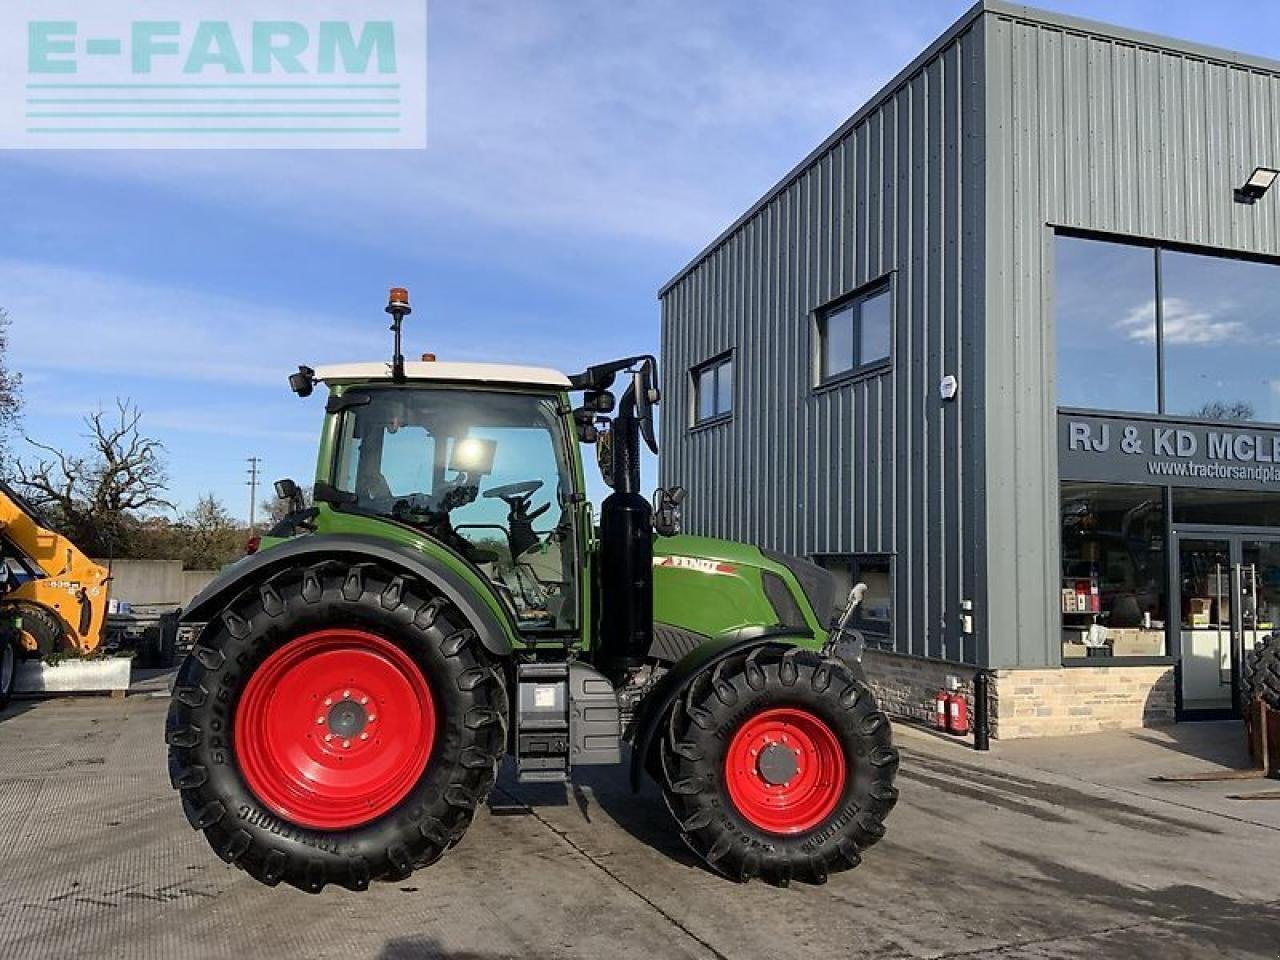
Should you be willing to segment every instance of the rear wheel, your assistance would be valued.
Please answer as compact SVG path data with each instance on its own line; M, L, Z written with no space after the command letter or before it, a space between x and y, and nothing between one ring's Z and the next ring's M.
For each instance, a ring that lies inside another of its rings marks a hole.
M332 882L358 891L379 878L399 879L435 860L461 837L491 787L504 750L507 703L503 681L460 612L426 584L372 564L334 561L284 573L242 594L205 628L180 670L166 728L172 784L182 792L185 814L220 856L267 884L286 882L313 893Z
M858 866L862 852L883 836L883 820L898 799L894 780L898 762L886 716L879 710L868 687L841 662L796 649L762 648L729 659L694 678L670 714L661 749L663 790L670 810L679 822L685 841L715 869L741 882L756 877L784 887L792 880L822 884L830 873Z

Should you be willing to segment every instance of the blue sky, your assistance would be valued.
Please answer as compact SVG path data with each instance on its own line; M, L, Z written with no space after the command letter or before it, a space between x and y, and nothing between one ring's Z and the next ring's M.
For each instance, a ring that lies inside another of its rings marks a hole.
M25 375L26 434L47 443L75 447L85 412L127 396L141 404L145 429L168 447L172 498L183 508L210 490L239 515L247 514L246 456L261 456L265 478L311 479L321 401L297 401L284 378L298 363L381 358L387 350L385 289L406 284L415 298L406 352L434 351L443 359L515 361L575 369L595 361L658 348L657 288L966 9L965 2L547 2L436 1L430 5L429 147L411 152L7 152L0 164L0 303L13 317L11 362ZM1280 59L1280 12L1256 3L1087 2L1057 3L1060 11Z

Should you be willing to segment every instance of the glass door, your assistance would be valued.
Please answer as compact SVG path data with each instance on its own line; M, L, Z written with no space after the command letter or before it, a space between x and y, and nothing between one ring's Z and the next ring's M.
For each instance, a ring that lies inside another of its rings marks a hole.
M1181 713L1189 718L1239 716L1241 707L1240 674L1244 652L1280 627L1280 537L1209 530L1190 531L1185 529L1174 530L1175 577L1180 614L1175 649L1179 651Z
M1234 691L1236 631L1234 620L1236 606L1233 602L1234 545L1231 539L1175 535L1176 571L1180 611L1178 649L1180 657L1181 712L1190 715L1225 714L1233 713L1235 701Z

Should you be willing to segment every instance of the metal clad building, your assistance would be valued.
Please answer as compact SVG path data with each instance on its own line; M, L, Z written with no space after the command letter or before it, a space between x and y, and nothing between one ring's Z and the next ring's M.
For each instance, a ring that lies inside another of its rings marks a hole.
M801 555L884 579L885 648L908 657L994 668L1060 671L1100 637L1093 624L1111 631L1105 666L1143 666L1172 703L1186 635L1174 604L1176 484L1153 484L1147 501L1125 508L1164 532L1127 561L1108 558L1107 519L1136 488L1082 487L1060 462L1059 422L1078 407L1132 413L1143 426L1181 423L1165 355L1181 357L1188 299L1161 299L1160 275L1187 250L1221 256L1280 257L1280 205L1274 195L1249 204L1232 193L1257 166L1280 166L1280 64L989 0L972 9L661 290L664 376L662 483L687 486L686 526L693 532L748 540ZM1125 336L1116 353L1152 339L1158 402L1131 404L1130 383L1116 387L1124 401L1080 404L1060 382L1055 315L1055 264L1108 259L1089 239L1147 251L1154 265L1153 334L1145 329L1138 295L1114 324ZM1169 635L1158 655L1144 647L1156 631ZM1121 661L1126 643L1142 653Z
M981 311L983 164L982 28L974 22L943 39L807 160L780 188L745 217L663 293L663 351L666 361L663 480L685 482L690 494L686 515L690 529L798 553L898 553L899 650L973 662L977 652L944 624L949 599L977 589L982 579L973 554L963 556L960 545L982 535L981 460L970 442L981 430L981 396L966 393L961 404L944 408L931 401L943 373L975 373L982 361L980 340L963 336L962 317ZM889 368L841 388L816 390L809 361L816 347L810 318L818 307L889 274L897 323ZM733 350L736 404L732 421L690 429L693 384L688 372L697 362Z

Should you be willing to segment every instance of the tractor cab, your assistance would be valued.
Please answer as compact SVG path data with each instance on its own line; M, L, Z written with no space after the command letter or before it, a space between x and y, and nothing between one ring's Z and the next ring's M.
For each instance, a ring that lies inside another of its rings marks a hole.
M319 463L315 495L323 510L388 521L433 538L479 570L504 600L522 633L572 632L579 628L582 552L590 525L573 422L566 416L568 379L555 371L515 366L426 362L406 363L402 381L394 381L387 363L370 363L316 368L313 379L329 386L327 444Z

